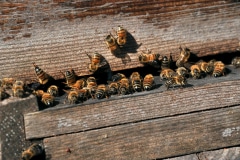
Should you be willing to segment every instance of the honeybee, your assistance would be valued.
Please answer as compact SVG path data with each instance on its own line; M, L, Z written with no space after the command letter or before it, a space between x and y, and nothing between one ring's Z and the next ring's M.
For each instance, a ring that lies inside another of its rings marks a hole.
M106 85L102 84L98 85L96 90L95 97L98 99L102 99L106 97L107 99L109 97L108 92L109 94L108 87Z
M75 73L73 69L69 70L71 71L67 71L64 73L60 71L64 76L66 80L66 83L64 84L66 84L70 87L75 84L76 80L76 78L77 78Z
M35 67L35 72L37 77L40 84L44 85L48 83L50 81L54 80L53 77L52 77L45 72L40 68L33 62L33 66Z
M108 86L109 90L109 93L110 95L114 95L118 93L118 89L119 85L117 82L109 82Z
M201 61L197 63L197 64L202 72L207 73L209 72L208 69L209 64L208 63L204 61Z
M92 56L88 54L86 55L88 56L90 60L89 69L90 72L96 72L98 69L108 65L108 63L101 54L100 54L96 52L92 55Z
M169 59L167 56L163 56L162 60L161 61L161 68L163 69L170 68L172 61L172 57L170 53Z
M24 95L24 87L25 85L23 81L16 81L13 85L12 89L13 93L13 96L16 97L22 98Z
M78 103L79 99L79 90L75 89L71 89L70 91L64 90L67 94L65 102L67 101L71 104L75 104Z
M216 61L214 64L214 70L212 75L215 77L219 77L223 75L225 75L225 64L224 63L220 61Z
M216 61L217 60L213 59L209 61L207 66L205 70L207 71L205 72L209 74L213 72L214 68L214 64Z
M118 26L117 33L117 42L119 46L122 46L126 44L127 38L127 30L122 27L123 26Z
M55 97L59 95L59 91L58 86L54 85L52 85L47 89L47 93L48 93Z
M235 68L236 68L240 67L240 57L235 57L234 59L233 57L231 64L235 66Z
M152 74L148 74L144 77L143 82L143 86L144 90L148 91L152 89L153 88L155 84L153 75Z
M78 80L75 82L76 83L72 85L71 88L80 89L84 88L85 86L86 88L87 83L85 79L83 78Z
M187 48L182 48L180 45L179 50L180 48L180 54L176 62L176 66L179 67L183 67L184 65L188 60L190 56L190 50Z
M137 92L141 92L142 90L142 79L139 73L137 72L133 72L130 77L131 83L133 90Z
M184 67L179 67L176 69L176 73L179 75L181 75L185 77L189 74L187 69Z
M195 64L190 67L191 72L190 72L193 78L195 79L199 79L201 76L201 70L199 66L200 65Z
M123 95L125 95L131 92L130 85L129 84L129 80L126 78L122 78L119 82L119 87L118 94Z
M148 64L156 68L160 68L161 66L159 62L159 60L160 54L156 54L151 52L152 51L147 50L149 51L146 53L144 52L140 54L138 58L139 58L139 62L144 64Z
M41 102L48 107L52 107L54 104L54 96L53 96L49 93L44 92L42 95Z
M17 79L11 78L2 78L4 79L0 80L0 86L6 88L4 89L8 89L12 88L13 85L16 80Z
M43 154L43 152L44 152L42 147L38 144L34 144L36 143L32 144L29 148L22 152L22 157L21 155L22 160L31 160L32 158Z
M168 90L170 88L168 87L174 86L172 87L179 85L182 87L185 85L186 85L187 82L185 77L180 75L175 75L177 76L170 77L165 83L165 87L166 86Z
M95 94L97 87L97 83L95 78L93 77L89 77L87 80L87 84L86 88L89 90L89 94L90 94L92 98L95 98Z
M112 76L112 81L115 82L116 82L122 79L122 78L126 78L127 77L123 74L119 73L116 74Z
M160 78L161 80L165 80L176 75L176 71L175 73L172 69L163 69L160 73Z
M90 95L88 89L85 87L79 90L79 100L82 102L88 99Z
M4 88L0 87L0 101L1 101L9 97L9 95Z
M119 47L117 43L115 38L110 34L105 38L105 41L108 47L112 54L120 54L121 52Z
M34 93L33 94L39 98L43 96L42 95L44 94L44 91L42 90L36 90L32 92Z

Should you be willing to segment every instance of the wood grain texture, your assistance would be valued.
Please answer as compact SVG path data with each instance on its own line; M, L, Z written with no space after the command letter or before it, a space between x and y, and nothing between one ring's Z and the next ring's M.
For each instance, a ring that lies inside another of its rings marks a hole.
M208 111L194 113L171 117L154 119L136 123L131 123L123 125L78 133L59 136L44 139L44 142L47 159L55 160L56 159L120 159L131 160L165 158L170 156L174 156L193 153L211 149L222 148L228 146L238 145L240 138L239 130L235 129L229 132L232 128L239 128L240 120L240 106L233 107L230 107ZM68 147L71 151L71 153L65 152Z
M25 130L27 139L47 137L76 132L89 130L122 124L140 121L155 118L172 116L182 114L228 106L240 104L240 100L239 96L240 92L239 85L240 87L240 81L228 81L215 84L209 84L192 88L193 87L162 92L158 92L150 94L119 98L111 100L71 107L59 108L43 111L31 113L24 115Z
M168 55L171 51L175 60L179 53L178 49L180 45L189 47L193 53L200 57L225 52L235 52L239 47L240 3L235 1L224 1L220 0L214 1L209 0L179 1L175 0L163 1L155 1L151 0L146 3L138 0L130 1L107 1L103 0L97 1L71 1L59 0L49 1L25 0L18 3L12 2L0 2L0 25L1 29L0 36L0 67L1 73L0 78L7 77L35 79L32 62L36 62L39 66L55 78L62 78L59 73L60 70L67 70L72 67L78 75L87 75L91 74L87 69L89 60L85 53L92 53L96 51L103 55L108 61L113 71L122 70L130 68L143 67L138 61L138 53L148 48L163 55ZM113 32L112 28L116 28L118 25L122 25L128 30L131 35L131 41L124 50L122 58L117 58L111 54L104 43L104 39L109 32ZM142 46L138 48L138 44Z
M208 151L197 154L198 158L198 160L239 160L240 156L240 147L234 147L230 148L225 148L220 150Z

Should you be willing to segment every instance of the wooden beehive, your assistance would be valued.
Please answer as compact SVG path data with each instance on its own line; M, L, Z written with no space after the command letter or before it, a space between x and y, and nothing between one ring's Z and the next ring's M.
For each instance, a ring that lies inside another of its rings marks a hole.
M97 52L103 55L110 65L112 72L145 67L138 60L138 54L149 49L162 56L171 54L175 61L179 55L179 46L187 46L198 59L215 55L231 57L239 54L240 44L240 34L239 30L240 22L240 2L232 0L196 0L142 1L138 0L130 1L118 1L36 0L24 0L20 1L0 1L0 78L9 77L20 79L32 80L36 79L32 63L34 62L57 80L63 78L59 71L64 71L73 68L79 76L92 75L88 70L89 58L85 55ZM224 77L218 79L208 78L198 81L190 81L188 88L165 91L162 82L158 82L160 87L152 92L142 93L119 97L112 97L108 100L96 101L90 101L80 105L68 106L62 105L34 113L35 109L21 112L24 116L24 133L20 132L21 136L26 136L27 140L43 139L47 159L154 159L171 157L239 145L240 136L239 79L238 70L230 67L231 73ZM121 57L114 56L108 49L104 41L105 37L120 25L127 29L129 33L130 42L124 50ZM0 158L12 158L10 153L4 153L7 149L5 141L5 135L0 136ZM3 108L1 113L2 117L11 117L12 115L6 115ZM0 102L2 108L10 105ZM239 157L239 148L234 152L238 153L235 159ZM30 106L36 105L36 100L32 97L34 102ZM14 155L19 156L20 150ZM66 152L69 148L72 152ZM1 123L2 129L5 124ZM190 159L194 159L191 155Z

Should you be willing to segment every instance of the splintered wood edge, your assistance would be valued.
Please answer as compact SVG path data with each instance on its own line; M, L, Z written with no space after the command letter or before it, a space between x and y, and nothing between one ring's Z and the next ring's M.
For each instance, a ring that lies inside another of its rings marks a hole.
M76 132L78 132L112 126L155 118L171 116L212 109L240 104L240 96L239 98L240 90L240 81L236 80L237 81L228 81L215 84L210 84L198 87L181 89L136 96L129 97L112 100L90 104L82 105L73 107L59 108L51 110L36 112L24 115L26 138L28 139L41 138Z
M118 126L83 132L53 137L44 139L44 143L47 159L55 160L60 159L84 159L88 160L93 159L122 159L129 160L148 159L165 158L171 156L183 155L212 149L221 148L228 146L234 146L239 144L240 138L240 106L234 106L236 107L231 107L189 114L181 115L173 117L161 118L136 123L132 123ZM65 152L68 147L71 151L71 153Z

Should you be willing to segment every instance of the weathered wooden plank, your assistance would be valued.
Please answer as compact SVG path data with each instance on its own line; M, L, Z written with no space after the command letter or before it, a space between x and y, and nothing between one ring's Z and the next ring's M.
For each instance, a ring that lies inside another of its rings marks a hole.
M229 146L239 145L240 139L239 129L240 123L240 106L230 107L207 111L164 118L160 118L136 123L131 123L123 125L78 133L74 134L70 134L48 138L44 139L44 142L47 159L55 160L56 159L123 159L128 160L165 158L174 156L181 155ZM71 153L65 151L69 148ZM230 134L229 129L233 131Z
M154 118L170 116L192 112L193 112L240 104L240 97L238 96L240 93L240 80L229 81L213 84L208 84L201 86L191 87L183 89L171 90L164 92L158 90L150 94L144 92L140 93L135 96L123 96L116 98L111 98L106 101L100 101L84 105L60 108L32 113L24 115L26 137L27 139L40 138L75 132L83 131L126 123L140 121Z
M239 160L240 156L240 147L233 147L231 148L226 148L218 150L202 152L198 154L197 153L198 159L199 160ZM232 131L233 133L233 130Z
M162 159L165 160L199 160L196 154L189 154L191 155L178 156L179 157L170 158Z
M31 96L25 98L19 99L21 98L12 97L0 102L0 160L20 159L22 151L28 147L31 143L31 142L26 140L25 135L24 126L23 115L30 112L34 112L38 111L38 106L37 101L35 96L31 95Z
M2 10L1 15L0 26L3 30L0 34L0 67L1 73L0 78L4 77L27 78L31 79L35 78L32 62L36 62L43 69L56 78L61 78L58 70L66 70L70 68L74 69L78 75L87 75L91 74L88 70L88 58L84 52L91 53L97 51L107 59L113 71L143 66L138 61L137 54L146 48L152 49L155 52L159 52L163 55L168 55L171 51L175 60L179 52L178 47L181 45L189 47L193 52L200 56L216 54L222 52L232 52L239 49L239 27L240 21L239 17L240 3L232 1L214 1L209 0L181 1L174 0L166 1L155 1L151 0L146 3L142 1L109 1L107 4L105 0L97 1L86 1L82 2L74 1L48 1L46 2L26 0L20 3L11 3L5 2L0 4ZM123 58L117 58L110 53L104 43L104 37L110 32L119 25L123 25L134 38L133 42L128 46L136 46L124 50ZM139 49L136 44L142 44Z

